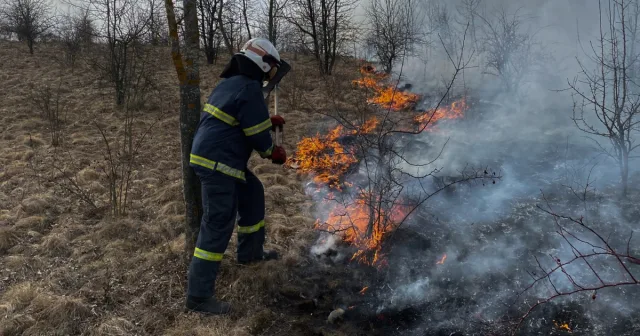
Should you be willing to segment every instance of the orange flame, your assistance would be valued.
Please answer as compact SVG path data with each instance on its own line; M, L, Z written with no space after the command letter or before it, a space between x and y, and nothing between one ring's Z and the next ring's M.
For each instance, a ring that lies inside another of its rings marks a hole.
M382 265L385 256L381 252L383 239L386 234L393 231L404 217L405 209L399 206L393 209L391 217L382 209L373 209L369 204L368 195L364 194L354 202L345 206L343 205L338 205L332 209L326 221L316 221L316 227L324 230L341 234L344 241L359 249L352 256L351 260L370 265Z
M382 268L387 262L382 251L382 243L387 234L394 231L404 218L408 209L403 206L397 206L391 209L382 210L371 194L362 193L351 204L341 204L335 201L325 220L318 219L315 224L315 228L341 235L343 241L356 248L356 252L352 256L350 260ZM343 180L345 175L358 161L355 149L340 141L346 136L369 134L378 129L379 120L374 117L350 130L346 130L341 126L336 127L324 135L317 134L313 137L303 138L298 144L296 155L286 163L291 167L296 168L302 173L314 173L314 183L323 184L334 190L342 191L342 187L352 187L353 184ZM376 71L373 66L366 64L359 69L363 78L352 82L357 85L373 91L374 95L367 101L371 103L395 110L411 109L419 99L418 95L399 91L396 87L383 83L389 76L385 73ZM423 128L428 127L432 130L431 123L443 119L455 119L463 117L467 107L466 101L462 99L448 106L432 110L415 117L414 121ZM326 196L327 200L337 201L333 191ZM445 264L446 253L437 264ZM367 286L360 293L366 293Z
M420 98L420 96L409 92L403 92L398 90L397 86L384 84L383 81L387 79L388 75L381 72L377 72L373 66L369 65L363 65L360 70L363 78L353 81L353 84L373 91L374 95L366 101L369 103L378 105L384 108L389 108L396 111L409 109L414 106Z
M416 104L419 99L418 95L411 93L398 91L395 87L387 86L389 87L376 88L376 93L373 98L368 99L368 102L378 105L384 108L389 108L395 111L408 109L412 107Z
M553 321L556 328L563 330L565 330L571 333L572 331L568 323L565 323L561 324L558 322L556 322L555 320Z
M360 291L359 292L360 295L364 295L367 291L369 287L367 286L366 286Z
M440 264L440 265L444 264L444 263L447 258L447 254L445 253L442 257L436 264Z
M318 134L313 137L304 138L298 143L296 155L287 162L289 166L298 168L302 173L315 173L314 179L314 183L325 184L334 189L341 190L341 180L344 175L358 160L355 156L353 148L346 148L339 141L340 137L347 135L367 134L373 132L377 126L379 121L374 117L349 132L345 131L342 126L338 126L333 129L326 135L322 136Z
M454 102L449 106L433 109L422 115L416 116L414 120L419 126L419 130L431 128L433 124L439 120L446 119L458 119L464 117L464 113L468 108L465 98L459 100Z

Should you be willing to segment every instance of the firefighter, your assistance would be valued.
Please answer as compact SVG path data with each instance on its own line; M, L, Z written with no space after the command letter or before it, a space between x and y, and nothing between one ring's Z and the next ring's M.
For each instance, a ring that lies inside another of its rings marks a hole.
M189 268L186 306L188 310L210 314L227 314L230 310L230 304L217 300L214 295L214 285L221 262L234 228L236 215L238 215L237 246L237 261L242 264L277 259L278 253L262 249L265 239L265 207L264 188L260 181L246 166L253 150L257 151L262 158L269 159L276 164L283 164L286 160L286 152L282 147L273 145L270 131L285 124L284 119L278 115L270 116L262 92L263 81L268 80L274 76L280 63L280 56L275 47L267 39L255 38L248 41L238 53L234 55L221 74L222 81L215 87L203 109L190 154L190 164L201 181L202 189L203 216L194 254Z

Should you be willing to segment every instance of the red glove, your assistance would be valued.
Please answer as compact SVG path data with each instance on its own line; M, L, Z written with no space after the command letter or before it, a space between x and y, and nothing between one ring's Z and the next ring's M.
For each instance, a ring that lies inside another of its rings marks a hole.
M283 164L286 162L287 158L286 153L283 147L278 146L274 146L271 157L272 161L272 163L277 164Z
M275 131L277 127L278 128L282 131L285 121L283 117L279 115L274 115L270 117L272 125L272 131L276 132Z

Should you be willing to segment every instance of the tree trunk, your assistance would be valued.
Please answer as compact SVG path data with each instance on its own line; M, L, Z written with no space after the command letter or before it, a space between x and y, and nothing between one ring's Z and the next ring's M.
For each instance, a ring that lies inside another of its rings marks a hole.
M201 185L194 171L189 165L189 158L192 144L199 120L200 112L200 91L199 87L198 46L199 39L196 6L196 0L183 0L185 29L185 56L183 60L181 51L173 0L165 0L172 50L172 57L180 85L180 119L182 172L183 178L183 189L186 213L185 229L186 233L186 252L190 259L198 235L202 213Z
M202 214L202 208L201 187L199 179L189 164L191 148L199 119L200 113L200 90L198 85L187 85L180 85L180 93L181 97L180 112L181 152L183 184L183 188L186 214L186 247L187 253L191 254L195 245L198 236Z
M27 41L29 49L30 54L33 55L34 53L34 42L32 38L27 38Z
M248 0L243 0L243 15L247 32L248 39L249 41L252 37L248 20L247 9L247 5L246 1Z
M210 65L214 64L215 58L215 52L213 48L214 47L209 46L205 48L205 53L207 61L207 64L211 64Z
M200 117L201 107L201 95L199 86L200 82L198 65L199 57L199 36L196 0L183 0L185 19L185 60L186 81L180 85L181 101L181 111L180 115L182 160L183 170L183 181L187 214L187 248L190 253L196 242L199 231L202 212L202 204L199 181L193 170L189 165L191 148Z
M218 20L219 28L223 37L226 46L230 55L233 56L234 52L234 49L233 42L226 30L224 26L223 20L222 15L223 17L223 8L224 2L222 1L219 6L218 16Z
M628 191L628 186L629 164L629 155L626 150L623 150L622 158L620 167L621 169L621 194L624 199L627 195Z
M269 1L269 5L268 12L269 10L268 19L268 31L269 39L273 45L277 47L276 42L276 35L274 23L275 7L275 1L277 0L271 0Z

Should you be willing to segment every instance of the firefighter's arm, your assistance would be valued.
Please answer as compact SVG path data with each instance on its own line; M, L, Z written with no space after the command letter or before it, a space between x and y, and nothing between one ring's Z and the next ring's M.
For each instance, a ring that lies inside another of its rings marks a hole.
M240 109L238 115L239 125L252 146L263 158L270 158L274 147L270 133L272 128L272 124L267 107L264 101L263 95L258 86L247 86L238 95L238 101Z

